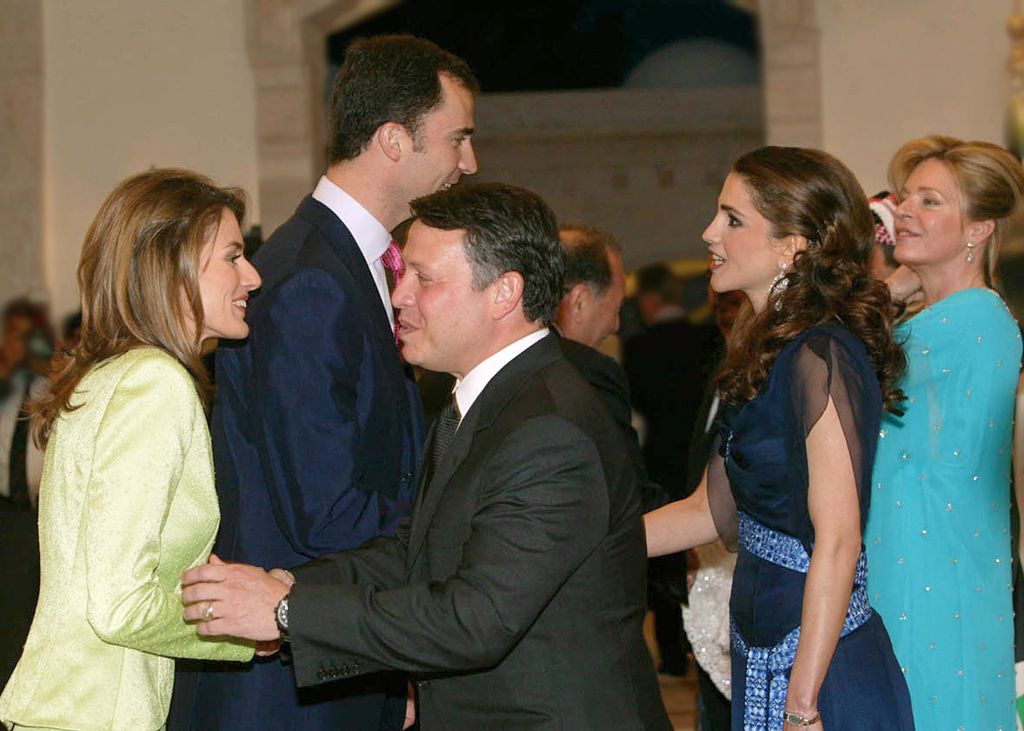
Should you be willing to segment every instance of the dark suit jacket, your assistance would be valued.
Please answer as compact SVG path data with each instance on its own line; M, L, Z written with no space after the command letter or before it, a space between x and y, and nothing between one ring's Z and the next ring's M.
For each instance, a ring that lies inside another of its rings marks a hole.
M249 304L250 337L243 343L222 347L217 358L218 393L211 424L222 522L215 550L223 559L270 567L290 567L330 552L354 548L379 535L389 535L412 508L423 429L416 387L399 357L387 317L365 261L349 231L329 208L308 197L257 253L254 262L263 279L261 291ZM373 729L391 727L404 716L404 699L396 698L388 710L383 707L383 683L339 684L306 693L296 692L291 669L276 658L181 679L169 728L218 729ZM382 714L398 715L398 719L382 723Z
M688 496L687 467L690 437L695 427L706 386L719 359L722 338L716 326L695 326L683 319L656 323L646 332L627 341L624 348L624 367L629 379L634 407L644 418L647 426L644 453L651 478L662 486L673 500Z
M670 729L641 630L644 613L645 547L639 497L619 432L588 385L562 357L556 338L550 335L501 369L465 415L450 449L429 484L424 484L409 527L392 539L377 539L359 550L322 559L297 569L290 601L290 633L297 682L303 686L380 670L403 670L417 675L421 724L424 731L436 729L585 729L589 730Z
M632 412L629 382L625 371L614 359L587 345L562 337L560 343L565 357L594 389L605 405L613 419L619 426L629 454L635 466L644 512L655 509L668 501L662 487L650 479L637 434L632 425Z

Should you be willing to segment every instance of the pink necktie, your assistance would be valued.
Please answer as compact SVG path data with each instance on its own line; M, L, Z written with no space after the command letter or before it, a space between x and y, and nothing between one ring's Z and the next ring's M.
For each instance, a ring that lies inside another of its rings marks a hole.
M392 272L394 287L398 286L405 271L405 265L398 245L392 240L388 247L381 257L381 262L386 269ZM396 311L395 318L394 333L397 344L399 341L399 327Z

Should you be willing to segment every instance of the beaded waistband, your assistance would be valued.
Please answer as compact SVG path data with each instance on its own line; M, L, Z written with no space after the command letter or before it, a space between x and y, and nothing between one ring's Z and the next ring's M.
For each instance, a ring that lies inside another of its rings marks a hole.
M733 652L746 657L746 684L744 702L744 731L783 731L783 716L788 688L788 672L795 660L800 634L800 626L796 627L777 644L769 647L750 647L743 638L735 624L731 621L731 642ZM739 542L742 548L765 561L806 574L810 564L810 557L799 540L765 526L741 511L739 515ZM865 587L867 574L866 558L863 551L858 560L850 602L840 636L845 636L865 623L873 614Z
M739 512L739 545L753 555L766 561L802 573L807 573L810 565L810 556L799 539L767 527L745 513ZM862 550L857 562L854 578L854 585L865 586L867 579L867 562L865 554Z

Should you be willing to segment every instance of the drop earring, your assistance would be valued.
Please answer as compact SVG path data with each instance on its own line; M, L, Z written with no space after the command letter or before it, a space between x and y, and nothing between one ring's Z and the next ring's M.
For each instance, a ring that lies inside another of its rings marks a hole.
M781 299L789 284L788 278L786 274L787 266L786 262L779 263L779 271L773 279L769 289L769 298L775 297L773 305L776 311L781 311L782 305Z
M975 246L974 242L967 241L965 245L967 249L966 260L968 264L972 264L975 258L973 249L974 250Z

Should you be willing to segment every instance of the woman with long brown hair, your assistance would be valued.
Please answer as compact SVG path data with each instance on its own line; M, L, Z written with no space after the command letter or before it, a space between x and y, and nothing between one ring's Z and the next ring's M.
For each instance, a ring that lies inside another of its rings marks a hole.
M738 532L739 551L731 598L734 729L913 729L908 693L883 625L868 603L861 536L870 496L869 481L882 409L896 407L901 397L894 384L904 368L904 357L892 334L892 305L886 289L867 273L867 258L873 242L873 224L866 197L850 171L831 155L813 150L766 146L736 161L719 197L718 212L704 233L711 257L711 287L716 291L742 290L750 302L733 331L717 386L724 407L719 420L720 443L696 494L645 516L649 555L670 553Z
M211 338L243 338L249 333L244 317L248 293L260 285L260 277L244 257L240 226L245 207L241 191L215 187L209 180L188 171L167 169L146 172L121 182L102 205L85 238L78 274L83 316L80 342L59 366L48 394L34 405L34 437L47 448L39 501L41 584L38 605L23 655L0 699L0 720L17 728L101 729L158 729L165 723L173 680L173 657L245 660L254 654L251 645L204 640L182 619L178 579L184 569L206 562L219 522L205 407L211 387L201 361L203 342Z

